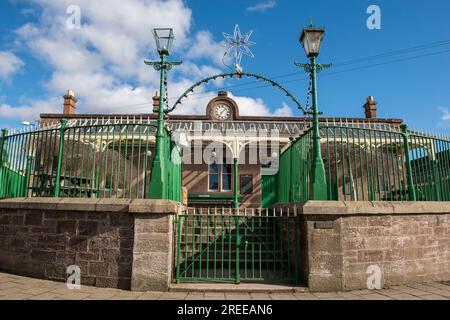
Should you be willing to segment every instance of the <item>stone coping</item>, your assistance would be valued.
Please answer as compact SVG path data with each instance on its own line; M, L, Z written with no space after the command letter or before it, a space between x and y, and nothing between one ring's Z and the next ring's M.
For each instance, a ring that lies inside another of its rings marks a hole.
M289 208L297 207L298 211L296 212L300 215L352 215L391 215L414 214L418 215L425 214L450 214L450 202L379 202L361 201L357 202L345 201L309 201L305 203L292 203L288 205L279 205L276 207Z
M183 206L177 202L168 200L150 200L138 199L134 200L126 199L107 199L63 198L16 198L14 199L6 199L0 200L0 209L16 209L39 210L70 211L110 212L115 212L139 214L150 214L159 213L176 214L182 211Z

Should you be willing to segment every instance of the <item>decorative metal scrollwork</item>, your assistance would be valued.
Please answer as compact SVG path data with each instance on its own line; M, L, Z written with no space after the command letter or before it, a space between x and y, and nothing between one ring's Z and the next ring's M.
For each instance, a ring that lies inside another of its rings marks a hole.
M284 92L297 106L305 115L307 112L306 110L296 98L296 97L281 85L273 80L260 75L247 73L225 73L205 78L198 82L193 85L181 95L171 108L166 109L165 112L168 113L172 112L182 101L183 99L187 98L189 93L193 92L193 90L197 87L220 78L231 78L235 77L239 79L243 77L253 78L264 81L270 83L274 87Z

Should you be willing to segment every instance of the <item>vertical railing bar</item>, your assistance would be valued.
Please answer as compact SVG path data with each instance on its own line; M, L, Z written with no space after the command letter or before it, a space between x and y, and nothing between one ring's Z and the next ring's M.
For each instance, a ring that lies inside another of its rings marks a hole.
M124 156L123 162L124 162L123 184L123 187L122 198L126 198L127 192L127 183L131 183L130 182L127 176L127 161L129 161L128 156L128 148L129 130L129 126L128 121L129 123L129 119L127 116L127 124L125 124L125 128L123 129L125 136Z
M353 127L351 130L351 136L353 149L354 173L355 177L353 178L355 185L353 193L355 199L353 200L359 201L359 186L358 181L357 158L357 153L355 141L355 130Z
M361 129L358 128L357 131L358 140L358 144L360 164L360 169L359 171L361 179L361 185L362 191L361 193L362 197L362 201L365 201L365 187L364 180L368 173L364 173L363 164L363 158L361 142ZM364 153L366 157L367 155L367 154L364 148ZM363 130L363 134L365 134L364 132Z
M89 184L87 183L89 178L89 174L86 173L88 172L84 172L84 157L85 149L89 149L87 151L87 156L88 160L87 161L86 168L89 168L89 161L91 150L90 144L89 142L86 147L86 143L86 127L84 127L83 130L83 141L78 141L78 145L82 145L81 168L80 175L79 179L86 178L86 184L84 192L84 197L87 198L87 191ZM80 198L83 197L83 192L81 186L81 182L80 184ZM92 134L92 133L89 129L89 141Z
M107 182L108 176L107 178L109 154L111 154L113 159L113 153L109 151L109 139L110 141L109 134L110 136L109 124L107 124L107 131L105 145L105 165L103 169L103 184L102 182L103 190L103 198L106 198L106 187L108 186ZM112 181L112 177L110 174L109 179L110 179L109 186L111 190ZM111 165L112 167L112 162L113 160L111 158ZM106 122L109 122L109 118L108 121Z
M420 173L419 160L419 150L417 141L417 137L414 133L414 135L409 135L408 137L411 142L414 146L411 162L412 160L414 164L414 170L411 170L411 175L413 175L413 180L415 177L415 185L417 196L419 196L419 192L423 193L423 188L421 187L423 183L423 178ZM419 199L422 200L422 198Z
M178 224L177 225L177 245L176 249L177 251L176 256L177 254L176 263L176 282L179 283L180 281L180 266L181 262L180 258L181 252L181 227L183 216L181 215L177 217L176 216L175 220Z
M444 161L443 162L443 166L448 169L446 169L443 173L445 181L444 182L446 186L446 190L445 194L444 201L449 201L450 199L450 168L449 157L450 151L448 147L449 143L450 142L446 141L444 136L442 135L441 139L441 143L442 147L441 146L442 151L441 152L443 156Z
M46 167L48 159L48 154L52 151L48 148L48 136L50 131L50 138L52 134L52 129L48 130L42 131L41 134L39 141L45 141L40 144L41 148L40 153L39 172L41 172L41 179L45 178L44 182L47 183L47 178L49 178L49 183L50 183L48 192L50 195L50 191L53 191L53 194L55 194L55 189L52 190L51 189L53 180L53 176L47 177L46 171ZM42 197L42 195L47 193L46 186L46 185L41 182L39 193ZM56 179L55 181L55 188L56 188ZM47 157L46 159L46 155L47 153ZM58 157L59 159L59 154ZM42 164L42 169L41 167Z
M141 167L142 147L142 118L141 116L139 128L139 133L138 137L139 141L138 146L138 157L137 161L138 161L137 167L136 180L136 198L139 199L140 197L139 187L140 185L140 179L142 176ZM147 154L143 155L146 156L146 155Z
M61 120L60 135L59 149L58 156L58 161L56 177L55 188L55 197L59 198L60 194L60 184L61 172L62 160L64 144L64 137L65 127L67 123L65 119Z

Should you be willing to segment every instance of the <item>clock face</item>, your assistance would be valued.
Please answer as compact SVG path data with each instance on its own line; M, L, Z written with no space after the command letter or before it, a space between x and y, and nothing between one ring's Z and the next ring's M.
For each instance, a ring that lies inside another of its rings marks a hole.
M218 104L218 105L214 107L213 112L215 118L219 120L227 120L231 118L232 113L231 109L228 105L222 104Z

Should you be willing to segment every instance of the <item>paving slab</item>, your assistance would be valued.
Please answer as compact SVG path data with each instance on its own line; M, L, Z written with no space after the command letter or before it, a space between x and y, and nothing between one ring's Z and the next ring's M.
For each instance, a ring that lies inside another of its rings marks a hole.
M430 295L426 295L421 297L422 299L427 300L450 300L450 299L442 296L431 294Z
M265 292L263 293L272 292L285 292L289 293L294 292L300 292L308 288L302 287L298 287L281 285L277 285L246 283L237 284L225 283L182 283L178 284L170 284L170 291L183 292L242 292L246 293L251 292Z
M320 299L324 299L328 298L337 297L338 295L338 293L336 292L331 292L327 293L313 293L313 295Z
M312 300L319 300L319 298L314 295L310 293L294 293L294 295L297 299L298 300L305 300L303 301Z
M297 300L297 298L293 293L289 294L283 293L274 293L270 294L270 296L272 299L273 300Z
M226 300L251 300L251 297L249 293L232 293L226 292L225 295Z
M370 293L372 294L362 295L361 296L362 298L366 300L393 300L393 298L389 296L384 295L379 293Z
M395 295L389 296L395 300L423 300L422 298L414 296L409 294L404 293L402 294Z
M363 295L357 295L350 292L338 292L338 294L341 298L342 297L347 300L364 300Z
M270 295L271 294L265 293L250 293L251 299L254 300L270 300L272 299Z
M185 299L186 300L204 300L204 295L203 293L193 292L194 293L189 293Z
M146 292L137 298L137 300L156 300L160 298L164 293L162 292Z
M40 294L29 297L28 300L46 300L44 301L51 300L60 300L60 296L59 296L55 294L47 293L42 293L44 294Z
M71 290L67 288L65 283L34 279L0 273L0 300L136 300L218 300L222 301L227 300L321 300L444 300L450 300L450 286L443 282L437 282L423 283L399 286L394 286L388 289L378 290L358 290L347 292L337 292L311 293L304 287L275 286L260 284L192 284L172 287L170 292L134 292L123 290L82 286L80 290Z
M188 293L186 292L165 292L157 299L160 300L183 300L187 297Z

